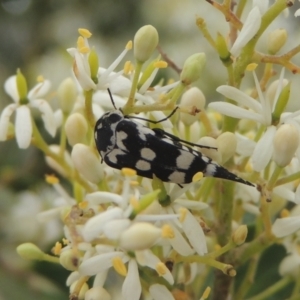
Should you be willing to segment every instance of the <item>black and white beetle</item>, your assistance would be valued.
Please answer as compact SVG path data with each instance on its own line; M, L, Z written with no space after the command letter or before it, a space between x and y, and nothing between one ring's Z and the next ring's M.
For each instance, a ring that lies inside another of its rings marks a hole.
M172 182L180 185L192 182L193 177L196 173L201 172L206 176L221 178L253 186L253 184L235 175L202 154L186 145L197 146L207 148L211 147L196 145L178 138L158 128L151 129L139 123L130 120L128 116L124 116L121 110L117 110L105 113L96 123L95 128L95 140L97 148L103 160L109 166L116 169L129 168L136 170L137 174L143 177L152 179L153 175L165 182ZM161 122L168 118L175 113L176 108L169 116L159 121L149 121L155 123Z

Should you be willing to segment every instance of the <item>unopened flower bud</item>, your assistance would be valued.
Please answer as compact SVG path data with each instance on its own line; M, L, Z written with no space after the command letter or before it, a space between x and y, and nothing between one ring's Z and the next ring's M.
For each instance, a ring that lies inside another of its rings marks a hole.
M223 63L232 63L231 55L228 49L226 41L224 37L224 36L219 33L217 33L216 44L216 48L218 52L219 56Z
M70 249L64 251L62 251L60 256L59 259L60 264L66 269L70 271L74 271L77 270L79 262L79 257L76 256L74 250Z
M75 101L76 101L77 93L76 87L74 81L70 78L66 78L60 85L57 92L58 97L61 109L62 109L63 113L68 114L70 113L73 108Z
M88 59L88 60L90 67L91 77L93 81L97 84L98 82L98 75L99 63L98 56L94 48L90 52Z
M218 148L217 142L216 139L215 139L211 137L203 137L198 140L197 144L214 148L216 149L201 148L200 146L200 149L201 153L215 161L219 162L220 158L220 155L217 148Z
M287 32L286 30L281 28L282 29L277 29L269 33L267 42L268 52L268 53L273 55L277 53L284 45L286 43L287 37Z
M279 78L278 80L274 80L268 87L266 91L266 96L267 100L271 103L271 108L276 100L277 102L277 99L275 99L276 94L278 87L280 83L280 82ZM288 80L284 78L283 79L281 85L281 89L288 85Z
M294 125L290 124L284 124L280 126L280 127L276 132L273 142L274 150L273 155L273 159L277 164L278 166L283 167L287 166L291 161L299 145L299 134L297 130Z
M206 63L206 57L204 53L196 53L191 56L185 61L182 72L181 71L180 78L181 82L186 86L199 79L202 71Z
M200 89L196 87L193 87L188 90L182 95L181 104L181 106L193 106L197 108L199 110L203 110L205 105L206 100L204 95ZM189 114L185 113L180 113L180 118L183 123L187 126L188 126L195 122L198 118L197 116L193 116Z
M248 231L248 229L246 225L242 225L237 228L237 230L233 233L232 237L232 241L237 245L240 245L244 243L247 237Z
M105 300L111 300L111 296L110 295L103 287L99 286L96 286L88 290L85 294L85 300L94 300L98 299Z
M279 96L275 106L274 110L272 114L272 118L273 122L275 122L279 121L282 114L285 110L287 104L289 100L290 94L291 83L286 83L288 84L284 86Z
M137 61L143 63L148 60L151 56L155 48L157 47L159 39L157 30L151 25L146 25L142 27L136 32L134 39L134 56Z
M83 143L85 140L87 133L88 129L88 125L86 119L79 113L74 113L69 116L66 121L65 125L65 129L67 138L70 145L73 146L78 143Z
M76 169L88 180L93 183L97 184L103 179L104 173L102 165L101 165L99 157L93 152L91 148L83 144L76 144L73 148L71 155L74 164Z
M35 245L31 243L23 243L16 248L17 253L24 259L29 260L43 260L45 256L45 253L39 248Z
M161 235L161 229L156 227L153 225L149 223L144 223L140 222L132 225L130 228L123 232L120 238L120 246L125 249L130 250L142 250L147 249L153 245L158 239Z
M85 296L85 295L89 288L87 283L83 283L81 287L76 299L81 300L86 299ZM79 281L75 281L75 283L74 281L70 287L70 293L73 294L71 293L75 292L76 286L78 282ZM101 298L93 298L96 299L103 299Z
M236 135L230 132L223 132L217 139L217 144L218 152L220 153L221 157L221 163L224 163L234 155L236 151L237 143Z

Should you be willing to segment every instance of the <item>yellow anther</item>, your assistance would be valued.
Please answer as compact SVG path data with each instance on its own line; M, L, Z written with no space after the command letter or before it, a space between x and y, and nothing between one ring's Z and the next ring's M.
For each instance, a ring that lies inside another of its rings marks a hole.
M283 209L280 213L281 218L289 217L290 216L290 212L286 209Z
M223 117L222 116L220 113L216 112L215 112L213 113L212 114L213 121L214 120L218 121L216 122L221 122Z
M160 262L156 264L156 270L160 277L161 276L162 276L166 274L168 269L167 268L165 264L161 262Z
M168 225L164 225L162 228L162 237L165 238L174 238L175 236L173 229L172 230L171 226Z
M90 52L90 48L85 46L84 47L78 48L79 52L83 54L89 53Z
M201 299L205 300L206 299L209 297L211 290L211 288L209 287L207 287L202 295Z
M170 84L171 84L175 82L174 78L170 78L169 80L168 78L167 85Z
M130 185L134 187L137 186L139 186L139 182L137 181L130 181Z
M44 77L41 75L39 75L36 80L39 84L40 83L44 82Z
M168 65L167 62L163 61L158 61L153 64L155 68L167 68Z
M69 244L69 240L65 238L63 238L62 241L64 245L68 245Z
M84 47L86 47L85 41L83 37L81 36L79 36L77 40L77 48L80 49Z
M78 31L81 36L85 38L89 38L93 35L92 34L88 29L83 28L79 28Z
M203 173L202 172L198 172L193 176L192 181L192 182L196 182L201 180L202 178L203 180Z
M117 273L121 274L120 275L125 277L127 274L127 269L121 258L118 256L113 258L112 259L112 264Z
M56 242L55 246L53 247L52 251L54 255L59 255L61 253L62 245L60 242Z
M80 209L84 209L87 208L88 204L88 202L87 201L83 201L79 203L78 206Z
M134 169L128 168L122 168L122 169L121 171L124 176L131 177L136 175L136 171Z
M255 63L251 63L247 65L246 70L249 71L254 71L256 68L258 64Z
M133 45L132 41L131 40L129 41L128 42L125 47L126 50L131 50Z
M59 183L59 179L54 175L45 175L45 179L47 183L52 184L57 184Z
M131 73L132 69L132 66L131 61L126 61L124 65L124 66L123 70L125 75L129 75L127 74Z
M132 207L136 210L138 210L140 207L138 200L137 201L136 197L131 197L129 202Z

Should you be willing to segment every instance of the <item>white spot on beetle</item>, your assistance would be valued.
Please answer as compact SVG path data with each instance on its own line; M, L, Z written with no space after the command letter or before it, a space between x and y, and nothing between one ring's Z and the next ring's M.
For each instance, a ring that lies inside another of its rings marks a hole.
M137 161L137 162L135 166L138 170L145 171L147 171L151 169L151 167L150 163L144 160L141 160Z
M168 178L169 180L170 181L174 183L179 183L177 184L185 183L185 173L183 172L175 171L171 174L170 174Z
M177 168L186 170L188 169L195 158L194 155L189 152L185 151L180 151L181 154L176 158L176 164Z
M141 152L141 157L147 160L153 160L156 156L155 152L149 148L143 148L142 150L141 148L140 154Z
M107 154L107 156L110 162L115 163L117 163L117 155L122 155L126 154L125 152L120 149L115 149L113 150Z

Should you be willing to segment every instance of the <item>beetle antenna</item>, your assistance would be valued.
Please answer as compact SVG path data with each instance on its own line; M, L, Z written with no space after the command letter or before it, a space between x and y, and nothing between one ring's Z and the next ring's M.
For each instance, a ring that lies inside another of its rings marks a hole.
M107 88L107 90L109 94L113 107L117 110L117 109L114 102L112 95L112 94L109 88Z

